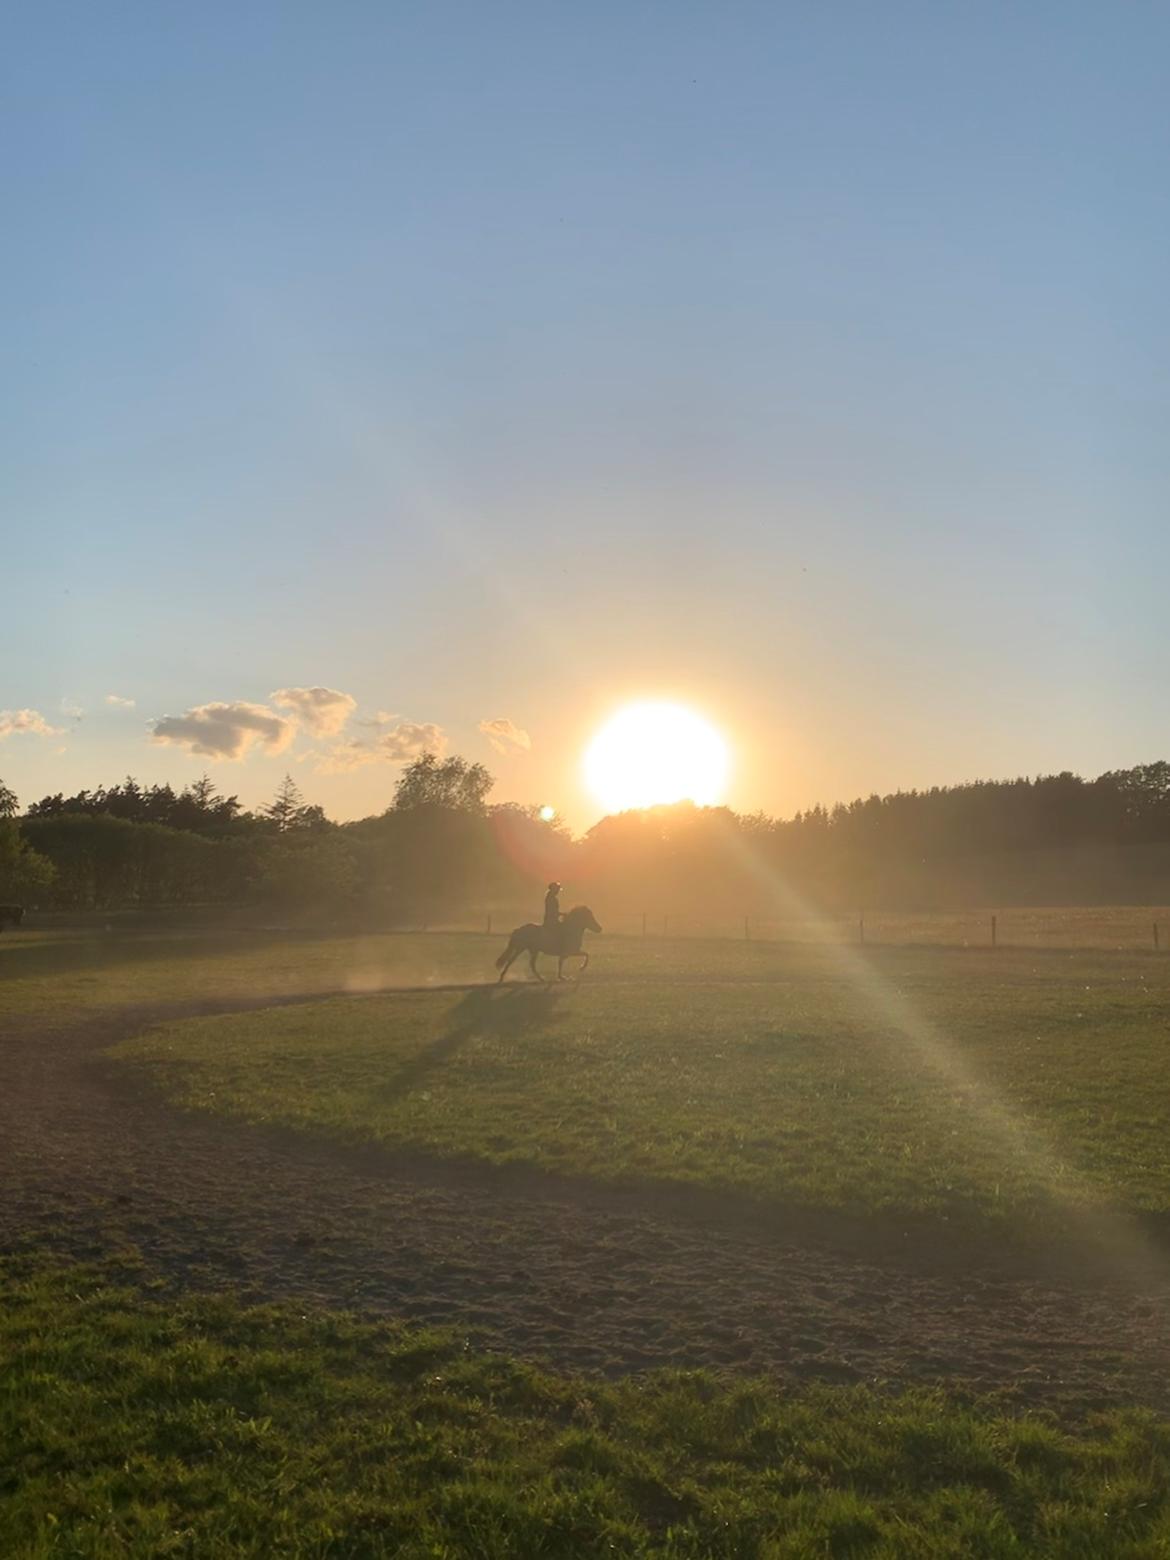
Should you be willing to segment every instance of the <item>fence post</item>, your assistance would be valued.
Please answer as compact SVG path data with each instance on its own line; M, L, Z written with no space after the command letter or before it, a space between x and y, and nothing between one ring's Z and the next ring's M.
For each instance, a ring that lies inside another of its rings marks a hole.
M997 947L997 916L993 914L990 922L991 944L992 948Z
M744 921L744 936L745 940L750 940L750 934L749 917L745 914Z
M864 917L860 916L858 921L859 937L859 942L864 945L865 942L865 928Z
M488 912L486 926L486 934L490 937L492 933L492 916Z
M1157 922L1153 922L1153 946L1156 953L1159 949L1160 944L1159 939L1159 927Z
M642 912L642 936L645 937L647 933L647 916L646 912Z

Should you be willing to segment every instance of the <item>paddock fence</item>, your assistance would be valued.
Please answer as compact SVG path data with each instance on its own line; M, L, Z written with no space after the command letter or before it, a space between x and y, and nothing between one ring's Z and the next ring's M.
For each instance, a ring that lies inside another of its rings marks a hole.
M865 946L921 946L985 948L1139 950L1163 953L1170 951L1170 906L1106 906L1098 907L1026 907L926 912L868 911L849 914L834 913L800 918L753 913L698 916L655 911L607 913L597 910L606 935L647 941L684 939ZM496 910L415 927L419 931L484 934L498 938L532 916L529 910Z

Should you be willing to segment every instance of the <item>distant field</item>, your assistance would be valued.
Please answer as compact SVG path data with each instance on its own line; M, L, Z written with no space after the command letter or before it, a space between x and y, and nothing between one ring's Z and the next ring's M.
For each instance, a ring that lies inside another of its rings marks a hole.
M174 1023L123 1045L117 1052L183 1105L356 1142L523 1164L610 1181L661 1181L697 1185L795 1207L943 1215L954 1219L1029 1224L1096 1207L1170 1213L1170 1095L1161 1087L1170 1037L1170 961L1152 955L889 948L847 954L824 948L737 943L596 941L594 965L579 988L406 992ZM431 949L445 973L467 972L473 951L454 938ZM403 968L422 955L421 945L402 942Z
M920 912L881 911L802 918L759 914L703 918L649 913L645 923L647 936L722 938L774 941L885 944L918 944L984 947L992 942L991 918L995 914L997 945L1003 946L1145 950L1153 947L1153 926L1158 923L1161 949L1170 948L1170 908L1161 906L1108 906L1100 907L1049 907ZM607 916L606 930L622 936L641 936L643 923L640 915Z
M371 990L387 984L480 980L495 975L491 964L502 943L470 935L419 934L348 936L181 929L171 932L103 932L99 927L58 933L33 929L0 936L0 1001L9 1014L48 1018L127 1007L142 1008L203 998L227 1000L334 990Z
M12 1556L157 1557L167 1555L399 1556L401 1560L513 1560L517 1557L668 1556L676 1560L775 1560L786 1557L1005 1557L1026 1553L1140 1560L1170 1546L1170 1427L1143 1412L1100 1414L1071 1430L1041 1416L1013 1417L989 1402L957 1402L937 1393L884 1394L856 1388L784 1394L762 1384L665 1373L614 1383L557 1376L468 1350L460 1338L303 1313L295 1306L246 1309L227 1297L154 1304L90 1271L0 1262L0 1552Z

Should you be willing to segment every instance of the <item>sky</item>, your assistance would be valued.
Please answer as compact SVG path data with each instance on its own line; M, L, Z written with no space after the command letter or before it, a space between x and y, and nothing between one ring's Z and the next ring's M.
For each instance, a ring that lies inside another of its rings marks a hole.
M488 763L497 799L554 805L580 829L601 810L582 785L581 754L600 721L632 699L677 699L715 723L731 746L730 805L780 814L873 791L1069 769L1089 774L1170 754L1166 582L1170 577L1170 182L1169 11L1157 5L555 3L49 4L8 9L0 65L2 361L0 380L0 776L25 801L122 777L182 785L204 772L250 806L269 797L286 771L336 818L385 807L403 762L427 744Z

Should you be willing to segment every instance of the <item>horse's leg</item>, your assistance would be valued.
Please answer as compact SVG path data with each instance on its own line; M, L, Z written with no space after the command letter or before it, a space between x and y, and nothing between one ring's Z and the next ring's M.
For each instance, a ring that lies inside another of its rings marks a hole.
M536 956L537 950L533 948L529 950L530 965L532 973L541 984L546 983L536 967Z
M581 962L578 972L578 980L587 967L589 962L589 954L583 950L579 955Z
M588 962L588 954L582 951L577 951L579 952L566 954L564 958L575 957L582 961L578 969L576 976L571 978L562 976L561 979L579 981L581 974Z
M505 962L502 966L499 978L498 983L503 983L509 969L521 950L518 946L515 950L510 942L508 949L505 952Z

